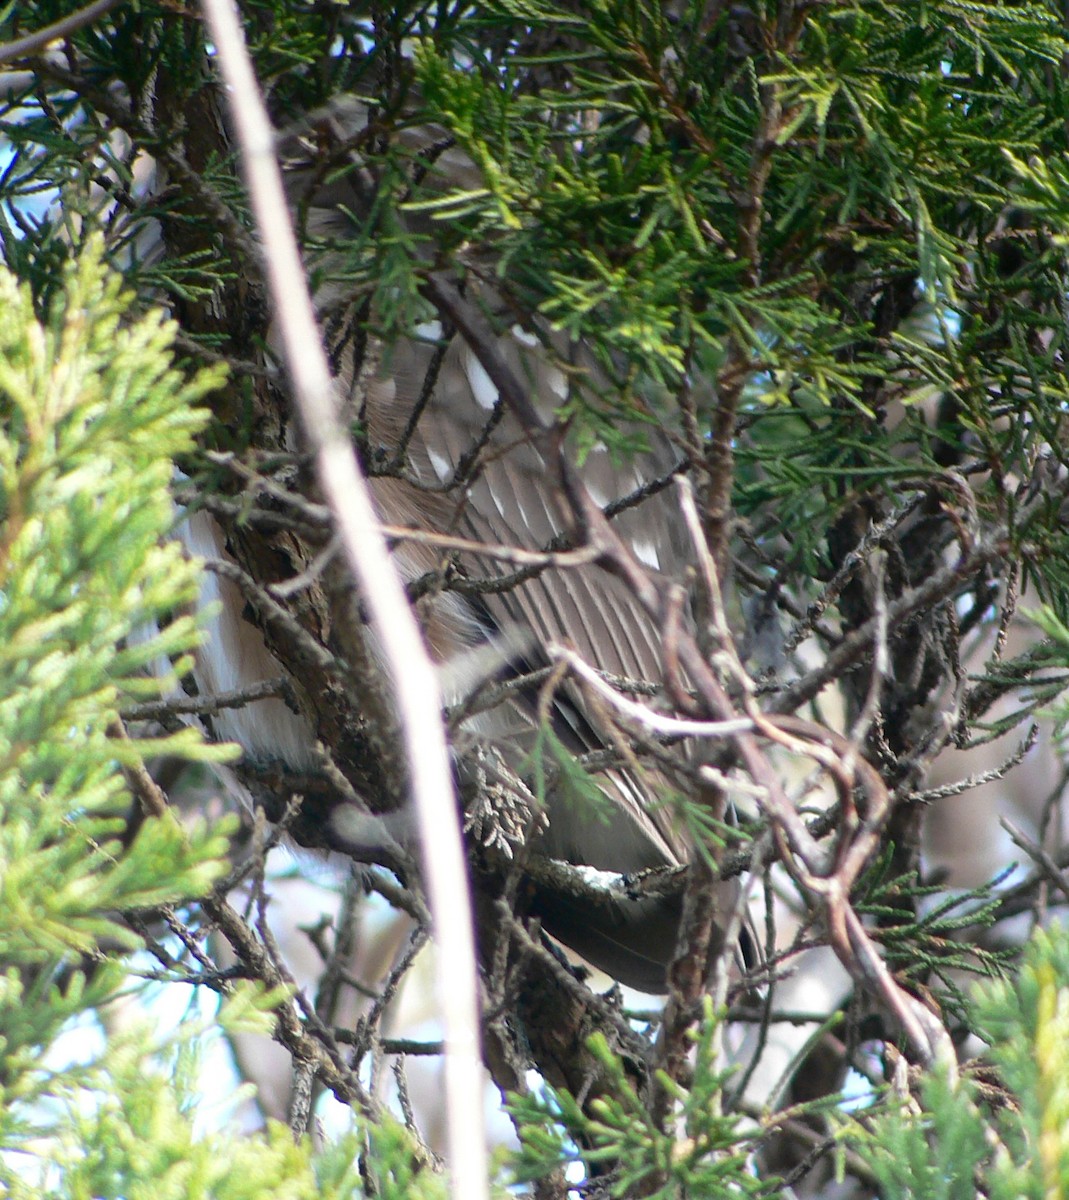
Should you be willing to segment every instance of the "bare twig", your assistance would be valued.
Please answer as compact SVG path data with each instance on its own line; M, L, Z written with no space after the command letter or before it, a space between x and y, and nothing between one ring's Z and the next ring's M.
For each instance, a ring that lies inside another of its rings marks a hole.
M0 45L0 65L36 54L45 49L51 42L66 38L118 6L121 0L93 0L95 1L61 19L19 39Z
M207 558L201 561L205 569L234 583L268 626L279 630L293 647L295 654L303 664L338 676L340 668L332 653L308 633L283 605L234 562L220 558Z
M806 608L802 616L787 634L783 650L789 655L814 630L819 619L838 598L858 568L872 551L887 539L919 505L924 497L914 496L899 507L886 518L870 527L856 545L843 559L832 578L824 587L819 594Z
M485 557L521 565L544 567L564 568L584 565L595 560L599 552L593 548L585 547L555 552L526 550L522 548L482 542L456 536L440 534L404 526L380 524L379 529L383 537L416 542L445 550L473 553Z
M342 1103L355 1105L374 1119L378 1107L333 1047L331 1038L324 1039L308 1029L298 1014L293 1001L288 998L275 1009L276 1037L293 1055L294 1061L313 1064L317 1076ZM258 979L270 989L293 991L293 980L279 965L246 921L218 891L200 901L205 913L232 947L244 966L245 974ZM124 774L143 812L148 816L159 819L173 819L166 796L141 763L124 767ZM109 735L118 740L127 740L127 733L119 720L109 725Z
M316 584L339 550L336 540L332 538L312 559L304 569L288 579L269 585L269 593L279 600L286 600Z
M666 716L628 698L615 690L574 651L556 644L550 644L547 648L548 656L555 661L562 661L589 686L621 713L647 730L659 736L721 738L754 728L753 723L747 716L721 721L702 721L681 719Z
M1044 879L1053 884L1066 900L1069 900L1069 882L1065 879L1064 869L1039 845L1007 819L1002 818L1000 822L1014 843L1023 850L1037 866Z
M239 689L198 696L176 696L161 700L132 705L122 710L121 716L127 721L144 721L179 715L211 715L225 709L245 707L249 704L262 699L289 696L293 687L285 677L276 677Z
M208 451L205 457L214 464L229 470L249 484L252 491L265 493L291 508L314 527L325 528L331 524L331 509L326 505L317 503L286 487L248 464L232 452Z
M884 685L890 671L890 656L887 639L887 603L885 587L886 557L881 550L875 549L872 560L872 581L875 630L871 672L867 691L860 711L850 730L850 741L856 753L860 753L880 709L880 702Z
M953 595L962 585L963 580L970 578L983 567L1001 558L1007 552L1008 532L1004 529L998 529L970 549L958 562L940 569L919 586L905 591L888 604L885 616L871 618L851 632L849 636L830 652L820 666L786 688L775 699L772 706L776 712L791 712L816 697L827 684L838 679L872 653L880 623L885 620L888 633L892 633L914 617Z
M294 1062L289 1106L288 1121L292 1135L296 1141L307 1131L312 1105L315 1076L314 1067L308 1063Z
M996 767L967 777L945 785L909 795L908 799L911 803L928 804L978 788L988 783L1000 780L1012 769L1017 766L1034 746L1038 738L1039 726L1033 723L1025 737L1008 757Z

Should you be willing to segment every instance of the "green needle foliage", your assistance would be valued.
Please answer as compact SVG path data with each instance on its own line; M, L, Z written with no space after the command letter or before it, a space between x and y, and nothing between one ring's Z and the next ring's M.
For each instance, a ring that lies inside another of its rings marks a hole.
M1069 940L1065 927L1057 923L1049 931L1038 931L1028 945L1018 973L1012 981L988 982L978 987L973 999L975 1027L989 1044L983 1071L953 1083L941 1067L919 1084L919 1107L895 1098L878 1117L857 1123L846 1134L878 1182L879 1195L887 1200L961 1200L979 1195L995 1200L1060 1197L1069 1191Z
M68 270L65 292L38 321L27 289L5 271L0 277L0 522L0 835L0 958L9 963L42 964L68 952L87 953L108 938L129 945L130 931L108 917L109 910L151 907L203 893L217 875L225 841L201 825L186 833L174 821L147 822L129 849L119 852L128 797L120 768L156 751L209 760L220 756L190 729L147 745L123 744L108 733L122 705L174 684L146 674L150 667L173 656L184 671L199 636L193 618L174 614L197 595L197 573L176 544L160 544L174 519L168 492L175 456L187 451L206 417L196 402L223 378L219 370L202 372L188 383L170 362L173 327L157 313L130 324L125 320L130 301L120 278L102 267L99 243Z
M599 1034L589 1042L592 1055L602 1073L597 1086L605 1091L587 1108L566 1091L551 1089L543 1096L514 1097L510 1106L518 1127L522 1147L514 1166L516 1181L535 1180L571 1162L582 1162L589 1173L607 1162L618 1166L610 1189L613 1196L639 1195L664 1200L681 1195L739 1197L763 1194L763 1184L752 1174L747 1161L752 1144L737 1114L725 1114L721 1107L723 1091L733 1072L717 1064L722 1047L723 1024L706 996L701 1024L694 1034L694 1083L687 1089L663 1074L657 1080L674 1101L678 1127L665 1132L638 1094L622 1060Z

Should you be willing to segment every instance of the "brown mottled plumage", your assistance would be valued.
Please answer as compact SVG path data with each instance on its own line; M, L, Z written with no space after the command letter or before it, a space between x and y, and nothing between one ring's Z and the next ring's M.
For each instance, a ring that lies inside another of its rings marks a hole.
M333 358L371 449L391 458L418 402L425 404L407 447L404 479L380 475L371 482L384 523L466 537L482 544L544 550L569 524L546 464L512 414L502 409L496 389L473 351L459 336L444 337L437 323L383 348L373 371L352 362L351 307L342 287L332 279L328 250L316 262L324 324L334 332ZM518 674L547 664L546 645L566 642L595 668L629 679L658 683L662 677L661 632L620 580L589 564L541 571L514 587L470 600L452 591L433 592L419 600L420 615L432 655L446 665L474 646L494 639L509 648L503 673ZM548 827L539 836L537 850L550 858L621 874L684 864L689 850L663 800L668 783L654 770L615 770L597 776L612 813L608 820L553 790L547 797ZM619 980L648 992L663 991L680 921L678 900L620 897L608 905L586 905L564 890L539 888L533 905L550 933ZM471 282L469 293L497 331L496 350L530 389L530 399L548 418L576 389L607 386L582 349L534 324L522 328L507 317L504 302L491 288ZM294 138L285 146L292 192L310 230L325 244L345 238L346 227L367 205L376 183L362 164L321 186L314 172L318 143ZM615 517L615 524L643 564L681 580L688 558L670 488L649 495ZM646 433L654 448L616 462L603 446L593 448L582 463L581 476L592 497L604 508L672 470L676 457L655 431ZM276 700L225 715L221 729L261 757L273 750L297 766L313 738L301 720ZM208 688L236 686L277 670L262 650L241 650L240 605L230 604L215 625L216 652L205 656ZM495 746L513 770L521 765L534 740L536 695L533 690L471 720L472 731ZM576 755L604 747L582 691L567 681L557 691L551 713L555 736ZM432 168L447 183L473 174L470 163L429 133L408 130L401 136L418 147L438 145ZM402 539L394 555L405 579L414 580L441 565L441 550ZM481 578L510 574L514 566L470 552L459 556L460 569ZM238 651L245 667L214 661ZM733 904L738 888L724 884L724 905ZM194 544L209 537L207 528L193 527Z

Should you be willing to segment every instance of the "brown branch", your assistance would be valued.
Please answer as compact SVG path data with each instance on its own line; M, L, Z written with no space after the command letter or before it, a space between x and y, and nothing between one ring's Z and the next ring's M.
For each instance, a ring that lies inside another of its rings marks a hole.
M378 1119L378 1106L349 1069L339 1048L325 1045L321 1037L313 1035L302 1020L292 1000L288 999L275 1009L275 1037L292 1055L296 1063L310 1065L317 1076L343 1104L357 1106L372 1119ZM296 986L292 977L279 966L248 924L217 889L214 894L202 899L201 904L205 913L230 944L243 966L246 976L258 979L269 989L295 992ZM170 806L164 793L141 762L123 768L127 781L146 816L162 820L170 815ZM118 740L129 741L128 735L120 720L115 720L109 726L109 735Z
M173 177L202 207L244 267L255 269L260 260L257 244L223 198L186 159L175 147L175 139L151 128L136 117L109 92L93 86L85 77L48 60L39 60L36 67L40 75L57 83L89 101L137 144L143 146L164 164Z
M1069 884L1065 877L1064 868L1052 858L1050 854L1007 819L1002 818L1000 822L1009 835L1014 844L1024 851L1037 866L1042 878L1050 882L1065 899L1069 901Z
M752 779L765 792L761 803L770 819L787 869L806 893L820 899L830 921L833 947L851 974L876 991L902 1023L916 1054L925 1064L945 1055L949 1041L940 1023L917 1001L899 988L883 964L848 902L849 887L874 850L888 806L884 782L847 741L814 723L791 717L760 715L752 704L746 715L762 718L762 732L781 742L785 736L802 741L805 750L837 775L841 796L850 786L853 775L838 762L845 755L868 790L867 811L853 840L842 839L832 866L784 791L778 775L752 732L735 735L735 750ZM560 437L535 411L522 384L502 358L477 314L442 275L431 275L425 284L428 295L464 336L500 394L543 454L570 502L574 518L592 546L600 550L599 565L621 578L662 629L669 619L671 602L665 582L637 561L563 455ZM730 720L741 716L690 632L678 632L678 659L710 716L716 720ZM885 617L868 623L865 643L850 639L847 643L857 658L870 649L881 624L888 630L903 614L891 604ZM950 569L951 583L940 577L934 595L960 580L962 566ZM916 589L915 606L928 603L931 585ZM972 549L972 556L998 557L999 547Z
M118 6L121 0L94 0L94 2L34 32L0 46L0 66L12 61L34 55L46 48L51 42L66 38Z
M976 544L969 553L954 564L941 569L922 584L906 591L887 605L886 626L889 634L940 602L953 596L965 581L983 567L1005 556L1008 546L1008 530L1001 528ZM856 628L829 653L823 664L783 690L772 702L772 711L782 713L792 711L816 697L827 684L839 678L872 653L881 620L875 616Z
M446 550L470 553L506 562L537 567L567 568L585 565L597 559L597 551L589 547L554 552L532 551L521 548L483 542L456 536L435 533L410 527L387 524L381 524L377 527L385 538L414 542Z
M718 375L716 390L717 399L710 436L705 455L707 490L703 497L705 530L708 548L719 577L725 580L729 558L733 508L732 502L735 476L734 450L742 391L752 367L753 352L747 338L736 328L729 335L727 359ZM769 82L761 87L762 110L753 141L746 191L736 199L740 210L739 233L739 252L749 284L756 288L761 282L761 258L760 243L765 191L771 173L773 154L782 119L779 84ZM787 55L793 47L792 42L780 48Z
M292 683L285 677L276 677L239 689L199 696L175 696L163 700L136 704L123 709L120 715L126 721L144 721L179 715L211 715L228 708L241 708L261 699L278 697L286 698L292 695Z

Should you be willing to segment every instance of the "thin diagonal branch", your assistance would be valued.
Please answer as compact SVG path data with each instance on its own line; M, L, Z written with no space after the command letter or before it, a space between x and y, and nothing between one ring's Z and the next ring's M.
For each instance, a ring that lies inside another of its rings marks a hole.
M202 0L226 82L253 209L265 254L266 272L277 315L286 364L306 434L313 449L319 483L331 509L349 566L365 599L389 669L408 765L411 791L422 837L425 876L440 954L439 994L446 1041L445 1077L450 1156L455 1194L469 1200L487 1197L488 1168L484 1127L473 926L462 841L455 803L437 678L424 648L417 625L377 524L368 487L359 469L350 437L341 420L287 205L270 127L234 6L226 0Z
M121 0L94 0L94 2L38 30L0 46L0 65L36 54L45 49L51 42L66 38L118 6Z

